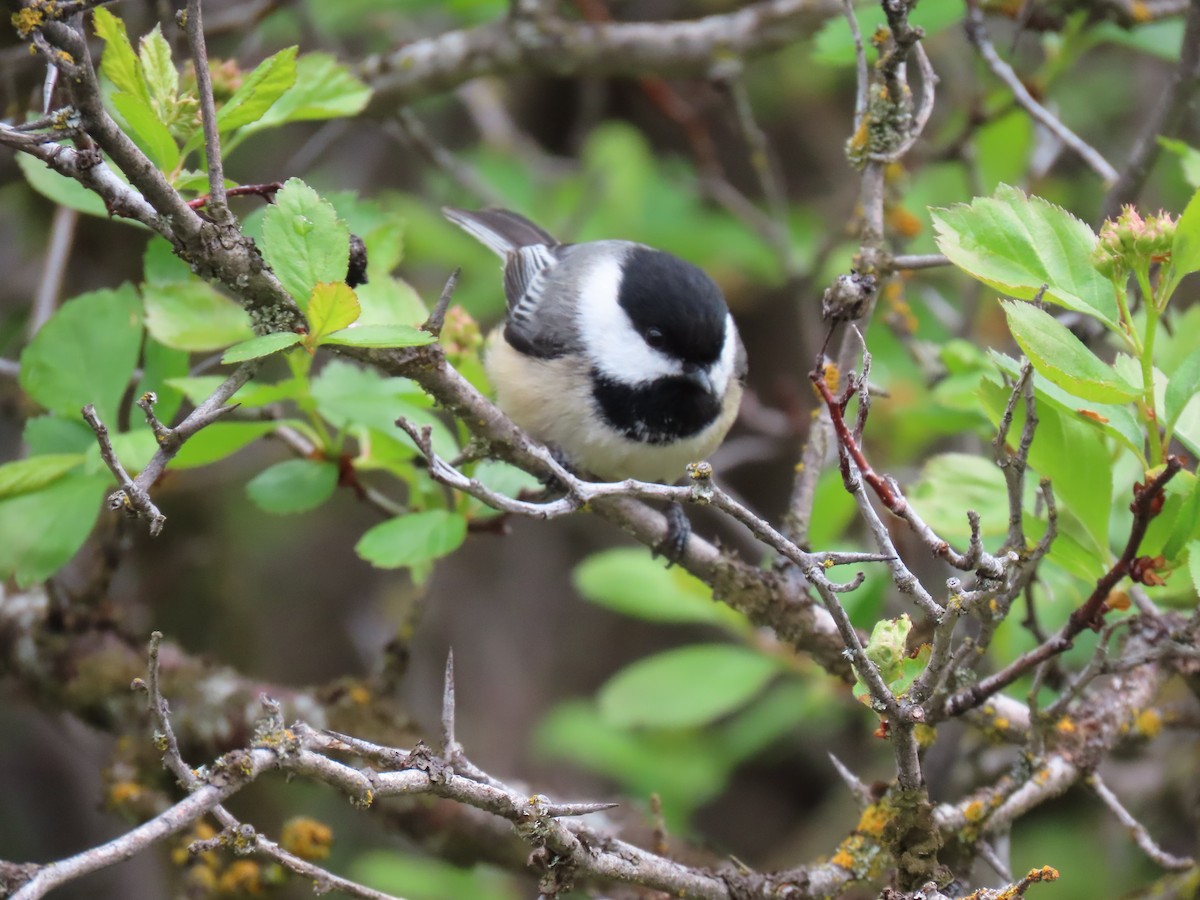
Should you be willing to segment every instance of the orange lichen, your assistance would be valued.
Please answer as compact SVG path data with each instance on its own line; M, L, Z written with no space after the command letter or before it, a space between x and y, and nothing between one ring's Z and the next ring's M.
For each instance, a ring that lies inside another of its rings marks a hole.
M887 216L887 225L899 236L906 238L913 238L919 235L923 229L923 225L919 217L903 207L897 206L890 209Z
M311 861L323 859L329 855L333 839L333 832L328 826L314 819L303 817L294 817L285 823L281 831L280 843L285 849L304 859Z
M888 811L879 804L871 804L863 811L856 829L860 833L876 836L882 835L884 829L890 819Z
M1146 738L1152 740L1160 734L1163 726L1162 716L1158 710L1153 708L1148 708L1139 713L1135 719L1134 726L1137 732Z
M218 880L218 890L223 893L233 894L238 893L256 896L263 892L262 868L258 863L251 860L234 860L223 873Z

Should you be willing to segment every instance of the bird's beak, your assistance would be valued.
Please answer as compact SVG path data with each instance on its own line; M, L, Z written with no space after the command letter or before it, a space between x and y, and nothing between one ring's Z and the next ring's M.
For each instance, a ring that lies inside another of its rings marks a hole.
M684 366L683 373L683 378L696 386L708 394L715 394L715 388L710 374L707 368L690 364Z

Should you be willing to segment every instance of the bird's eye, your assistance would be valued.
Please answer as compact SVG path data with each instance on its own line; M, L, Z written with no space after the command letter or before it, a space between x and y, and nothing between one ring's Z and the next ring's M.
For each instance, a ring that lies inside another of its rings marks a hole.
M654 348L660 348L663 346L665 339L662 331L656 327L649 327L644 334L644 339L648 345Z

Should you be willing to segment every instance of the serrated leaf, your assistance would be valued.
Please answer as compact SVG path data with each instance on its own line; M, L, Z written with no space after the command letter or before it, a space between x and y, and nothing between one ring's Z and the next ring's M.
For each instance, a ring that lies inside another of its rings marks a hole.
M353 75L332 56L322 53L309 53L297 60L294 85L288 90L256 121L247 125L247 131L256 131L290 122L306 120L317 120L354 115L362 111L371 95L371 89Z
M402 378L383 378L375 371L363 369L344 360L331 360L312 380L312 394L320 414L336 427L362 426L373 429L415 450L415 445L394 423L401 415L419 426L431 427L434 451L446 458L451 458L457 454L458 446L452 433L432 409L432 401L411 380Z
M572 580L576 590L589 601L628 616L658 622L728 624L741 618L724 615L728 608L714 601L710 589L693 576L676 568L668 569L663 561L656 560L641 549L617 548L590 555L573 571Z
M376 325L361 325L341 330L328 335L320 341L322 345L329 344L376 348L385 348L419 346L432 343L436 340L433 335L414 327L396 324L378 324Z
M154 338L166 346L187 351L213 351L254 338L249 316L243 308L205 283L194 279L186 282L145 284L143 290L147 329Z
M356 321L360 313L360 308L358 300L353 289L343 282L319 283L313 290L306 313L309 329L308 345L313 346L322 343L324 337L347 327Z
M225 133L256 121L290 88L295 84L297 74L296 59L298 47L292 46L279 51L261 62L246 78L230 98L219 110L217 120L221 132Z
M80 465L85 459L84 454L78 453L38 455L0 465L0 499L6 498L41 489L58 480Z
M151 107L137 96L127 92L117 92L110 97L110 101L132 137L160 171L170 172L178 166L180 159L180 151L170 131Z
M126 283L116 290L101 290L81 295L64 303L26 347L21 356L20 384L29 395L47 409L72 418L78 417L83 406L92 402L103 421L111 427L115 425L118 405L137 363L142 338L141 303L134 288Z
M318 507L332 496L338 482L338 470L336 465L327 461L296 459L282 462L267 468L246 485L247 494L253 502L266 512L276 514L290 514L302 512Z
M1168 429L1172 427L1186 406L1200 391L1200 347L1189 354L1170 377L1164 396L1164 404L1165 424Z
M222 362L226 364L242 362L263 357L300 343L303 339L301 335L293 332L277 332L259 336L229 348L222 356Z
M742 706L763 689L779 672L778 663L769 657L740 646L724 644L706 644L689 646L664 652L635 662L617 674L600 689L597 700L604 720L621 727L685 728L704 725Z
M345 223L339 219L333 207L301 180L293 178L276 195L275 203L264 212L262 227L262 252L275 274L304 312L316 284L344 281L347 273L349 254L349 230Z
M1013 337L1041 375L1074 396L1101 403L1117 403L1130 401L1140 396L1140 390L1103 362L1063 325L1048 313L1028 303L1016 301L1001 301Z
M1200 190L1197 190L1182 213L1176 225L1171 254L1170 269L1170 281L1167 291L1168 297L1182 278L1189 274L1200 270Z
M44 580L55 573L70 560L89 535L100 509L100 500L111 479L109 475L89 475L69 474L40 490L0 500L0 578L14 577L20 588Z
M1087 225L1061 208L1003 184L991 198L976 198L969 204L931 211L938 247L957 267L1008 295L1027 300L1034 298L1046 284L1045 299L1099 319L1115 330L1118 313L1112 284L1092 266L1091 255L1098 238Z
M149 94L152 107L160 119L165 121L167 113L171 110L178 94L179 76L174 64L170 46L162 34L161 25L156 23L151 32L140 39L138 57Z
M466 536L466 519L459 514L443 510L431 510L423 512L411 513L394 518L370 528L356 544L355 551L359 557L380 568L401 568L428 562L452 553L462 544Z
M1034 392L1039 403L1051 404L1061 413L1087 425L1118 441L1144 462L1145 431L1131 408L1126 405L1089 403L1081 408L1080 400L1044 378L1037 376L1034 380ZM1015 381L1019 376L1022 366L1016 359L991 349L988 354L998 367ZM1019 430L1010 430L1010 443L1014 440Z
M118 89L134 96L149 107L151 98L142 70L142 66L130 42L124 22L105 8L99 7L93 11L93 23L97 35L105 41L105 47L101 57L100 70Z
M53 202L92 216L109 218L109 214L102 199L77 181L53 170L40 160L28 154L20 153L16 155L16 162L30 185L35 191ZM141 225L134 220L118 217L112 220L130 224Z

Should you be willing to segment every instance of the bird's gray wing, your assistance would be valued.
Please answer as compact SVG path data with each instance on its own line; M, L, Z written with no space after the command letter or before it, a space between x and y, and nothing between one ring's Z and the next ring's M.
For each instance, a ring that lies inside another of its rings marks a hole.
M562 263L574 251L572 246L532 245L518 248L508 255L504 272L504 283L508 309L505 335L514 348L528 355L544 358L553 358L578 349L578 342L575 309L577 299L563 275Z

